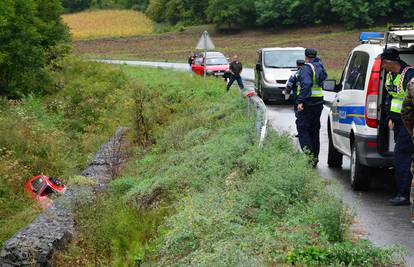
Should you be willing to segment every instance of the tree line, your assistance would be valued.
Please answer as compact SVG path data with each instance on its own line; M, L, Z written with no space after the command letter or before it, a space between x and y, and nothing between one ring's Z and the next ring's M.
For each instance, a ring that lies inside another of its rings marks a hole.
M50 72L50 68L53 68L53 62L64 54L69 52L69 39L68 30L61 20L61 14L63 10L61 5L60 0L0 0L0 95L12 98L18 98L24 95L35 93L46 93L47 90L52 90L54 86Z
M295 25L301 25L339 22L351 27L358 25L371 25L380 20L385 20L389 17L396 18L400 20L409 19L414 11L414 5L412 0L206 0L202 1L182 0L62 0L63 5L67 11L77 11L89 8L131 8L143 11L153 20L157 22L165 22L173 24L181 23L185 25L190 25L206 23L213 23L225 27Z

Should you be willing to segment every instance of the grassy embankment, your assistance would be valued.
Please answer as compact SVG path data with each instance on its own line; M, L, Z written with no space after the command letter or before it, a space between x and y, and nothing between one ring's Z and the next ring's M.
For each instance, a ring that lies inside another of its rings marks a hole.
M80 207L76 215L79 222L80 234L66 252L57 255L56 260L60 266L86 265L132 266L141 264L151 266L195 266L258 266L286 264L336 265L341 264L358 266L383 265L393 262L392 251L379 249L364 241L351 242L349 234L350 218L340 198L332 187L327 185L309 165L306 156L296 151L288 137L271 132L262 150L258 148L252 120L245 118L243 105L238 99L235 92L225 93L222 82L217 80L210 80L206 88L200 78L163 70L122 67L124 72L143 86L135 98L135 120L140 122L137 129L146 141L135 148L133 159L120 178L112 182L107 193L98 198L92 206L88 203Z
M63 15L63 20L68 26L74 40L105 38L113 38L134 36L152 33L154 29L152 21L143 14L142 13L130 10L101 10L97 11L89 11L73 14Z
M133 123L130 109L133 105L132 91L133 86L121 72L112 70L96 64L86 64L69 59L59 63L63 66L63 71L51 72L50 76L54 81L55 93L47 96L30 96L18 101L1 100L0 117L0 189L0 246L18 230L32 220L40 211L36 204L29 200L23 190L24 183L32 176L42 173L52 176L61 176L65 182L70 182L72 176L80 173L97 150L114 132L119 125L131 126Z

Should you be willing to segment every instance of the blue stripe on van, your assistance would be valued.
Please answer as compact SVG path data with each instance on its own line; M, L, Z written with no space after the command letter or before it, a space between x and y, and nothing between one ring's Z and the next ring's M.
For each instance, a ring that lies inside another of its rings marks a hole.
M339 114L339 123L347 124L351 124L354 123L357 125L365 125L365 107L363 106L345 106L343 107L337 107Z

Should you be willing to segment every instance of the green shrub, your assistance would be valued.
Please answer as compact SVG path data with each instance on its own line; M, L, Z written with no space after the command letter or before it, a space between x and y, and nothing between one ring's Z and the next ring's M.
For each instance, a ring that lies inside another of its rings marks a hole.
M49 63L47 55L50 50L57 45L68 42L68 32L61 20L60 16L62 9L59 0L5 0L0 2L0 39L2 40L0 44L0 95L10 98L20 98L31 93L46 93L51 85L48 74L46 70Z
M153 250L152 237L157 236L157 227L163 219L168 214L168 210L163 208L153 211L145 211L139 212L125 205L119 198L102 195L90 202L86 201L78 202L75 214L75 218L80 228L82 246L76 243L72 244L68 251L81 251L81 253L94 255L94 257L89 259L81 259L93 264L98 264L116 266L135 266L144 260L148 251ZM67 265L76 264L79 259L62 255L57 260L64 260Z
M59 67L49 73L59 90L53 94L44 96L30 95L20 100L0 99L0 168L0 244L26 223L33 219L39 210L32 207L32 202L27 197L23 189L25 182L31 177L40 173L50 176L62 177L64 182L75 183L85 183L73 175L79 174L100 146L108 140L118 126L132 126L133 118L133 89L135 85L129 82L128 77L119 70L114 70L112 67L71 58L55 61ZM28 214L24 221L21 214Z
M348 245L350 218L339 196L332 185L328 186L310 166L308 157L295 149L289 137L270 132L263 148L258 148L253 119L245 119L243 106L234 92L226 93L221 82L216 80L208 80L207 86L197 77L189 78L188 74L167 71L123 67L123 72L139 81L140 114L148 123L152 143L135 149L134 157L120 178L110 184L108 193L97 199L93 204L81 205L77 216L82 233L79 241L60 257L73 266L77 254L83 253L84 265L112 265L183 266L253 266L280 265L285 263L339 265L356 255L355 265L395 262L395 251L375 248L372 244L357 243L358 249L368 251L365 255Z
M350 242L338 243L328 248L312 246L291 251L285 259L285 262L294 265L330 266L389 266L395 264L395 253L401 253L401 249L397 248L391 248L386 250L375 247L369 241L364 240L354 243Z

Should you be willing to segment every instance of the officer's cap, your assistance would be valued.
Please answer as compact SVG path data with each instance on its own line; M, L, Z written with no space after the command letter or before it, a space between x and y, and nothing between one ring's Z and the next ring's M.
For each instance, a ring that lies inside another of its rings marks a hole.
M317 50L313 48L308 48L306 49L305 50L305 56L309 57L310 58L315 58L317 55Z
M303 66L305 63L305 61L300 59L298 60L296 60L296 65L299 66Z
M401 60L400 59L399 55L399 51L393 48L387 48L389 49L385 49L383 53L380 55L382 60L397 61Z

